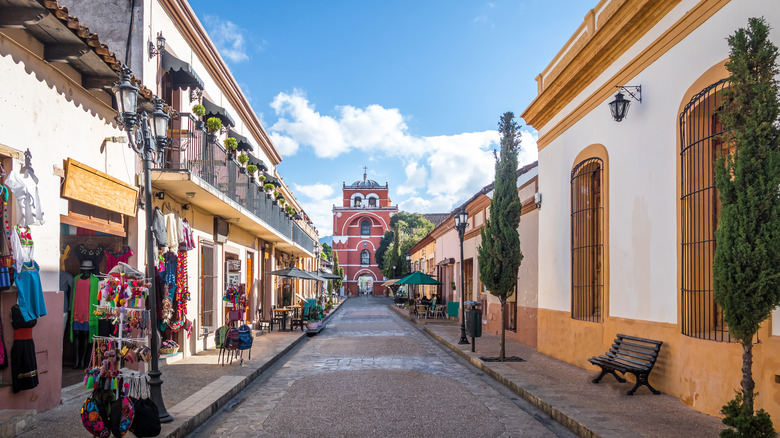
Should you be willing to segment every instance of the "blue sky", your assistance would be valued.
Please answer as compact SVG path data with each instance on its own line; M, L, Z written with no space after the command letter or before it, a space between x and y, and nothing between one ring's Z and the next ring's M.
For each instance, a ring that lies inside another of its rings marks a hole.
M496 124L502 112L513 111L518 117L536 96L536 78L570 37L597 1L488 1L440 0L376 2L372 1L221 1L189 0L284 159L277 168L317 227L321 237L331 234L331 206L340 203L342 185L362 178L363 166L368 166L368 178L390 185L390 199L405 212L448 212L493 179L493 151L497 146ZM519 120L524 132L520 164L536 160L536 132Z

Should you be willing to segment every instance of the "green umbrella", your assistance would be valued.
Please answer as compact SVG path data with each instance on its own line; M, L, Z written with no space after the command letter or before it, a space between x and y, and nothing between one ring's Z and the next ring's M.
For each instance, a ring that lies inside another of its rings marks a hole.
M441 283L429 276L425 274L420 271L417 271L397 281L395 284L404 284L427 285L441 285Z

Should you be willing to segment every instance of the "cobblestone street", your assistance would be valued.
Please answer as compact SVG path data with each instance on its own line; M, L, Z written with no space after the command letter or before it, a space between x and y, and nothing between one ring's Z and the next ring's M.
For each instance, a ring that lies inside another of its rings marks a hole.
M249 387L192 435L200 437L306 436L378 437L433 436L517 437L572 436L570 432L518 399L487 377L462 362L414 326L387 308L390 301L382 298L365 297L349 300L318 336L309 339L272 371Z

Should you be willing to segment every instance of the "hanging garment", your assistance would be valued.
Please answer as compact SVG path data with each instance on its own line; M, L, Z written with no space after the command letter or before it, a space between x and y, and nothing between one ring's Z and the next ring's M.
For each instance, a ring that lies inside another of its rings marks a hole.
M174 249L178 249L179 240L178 235L178 221L176 213L169 213L165 215L166 233L168 234L166 235L168 244L166 246L170 247Z
M33 328L37 322L37 318L30 321L25 321L18 305L14 305L11 309L11 322L14 329L14 339L11 351L11 361L12 389L13 393L17 393L22 390L32 389L38 386L38 382L37 363L35 353L35 345L33 339Z
M21 269L23 264L33 261L34 248L34 244L29 227L24 227L14 226L11 235L11 240L13 255L16 262L14 266L17 272Z
M18 225L24 227L31 225L42 225L44 222L38 190L37 184L30 178L26 176L22 177L15 171L11 171L8 175L5 183L16 199L19 212L19 216Z
M154 217L152 226L152 230L155 238L157 242L157 246L168 246L167 233L164 215L161 210L156 206L154 212Z
M63 313L69 313L72 309L72 303L73 299L72 297L74 286L74 277L69 273L61 270L59 274L59 290L64 293L64 302Z
M0 232L0 290L4 290L10 288L13 278L14 273L12 271L14 263L13 257L11 252L10 231L9 232ZM7 210L7 197L0 205L0 212L5 222L5 231L8 229L9 224ZM6 196L9 190L3 186L0 186L0 191Z
M72 314L73 323L71 324L69 338L73 342L73 330L89 331L88 342L92 342L92 338L97 334L98 322L98 317L92 309L93 305L97 305L99 301L98 297L100 280L97 276L91 275L84 277L80 274L75 277L75 292L73 293Z
M22 269L17 272L15 279L18 291L17 299L23 318L25 322L33 320L46 315L47 313L45 302L41 285L40 274L38 265L33 261L22 265Z
M6 350L4 342L3 333L2 318L0 315L0 369L5 369L9 364L9 359Z
M187 219L182 219L184 241L180 247L180 249L187 251L191 250L195 248L195 241L193 232Z
M108 247L104 248L107 263L106 266L106 272L110 272L113 268L119 264L119 262L126 263L129 259L134 253L129 246L125 246L123 249L118 252L115 252Z
M104 256L105 252L103 247L99 247L92 249L88 248L83 244L79 244L76 248L76 255L80 262L83 262L87 260L91 261L93 264L92 274L96 275L100 274L99 266Z

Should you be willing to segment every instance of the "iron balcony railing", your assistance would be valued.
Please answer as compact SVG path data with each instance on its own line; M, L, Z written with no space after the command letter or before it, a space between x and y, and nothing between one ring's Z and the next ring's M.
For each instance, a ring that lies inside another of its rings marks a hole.
M189 171L196 175L253 214L272 228L310 252L314 252L314 240L273 201L270 196L266 195L261 184L250 180L248 175L234 157L228 158L227 150L213 137L208 134L202 122L198 121L192 114L180 113L180 118L171 121L171 144L166 150L162 165L156 168L160 170Z

